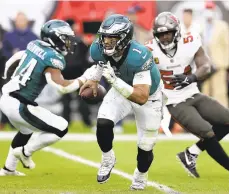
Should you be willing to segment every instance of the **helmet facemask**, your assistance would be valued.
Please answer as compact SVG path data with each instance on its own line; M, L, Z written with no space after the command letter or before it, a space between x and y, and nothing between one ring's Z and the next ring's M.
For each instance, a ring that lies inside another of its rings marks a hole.
M62 34L57 33L59 32L54 32L54 35L50 38L48 38L48 41L52 46L53 47L58 51L65 56L69 53L73 54L75 50L75 45L77 44L74 36L70 35Z
M153 32L154 37L157 42L161 47L163 49L166 51L168 51L174 48L181 37L180 21L179 20L176 16L169 12L161 12L156 18L154 23Z
M58 27L53 27L53 29L50 25L46 28L48 28L47 32L42 31L41 36L43 41L44 41L50 44L51 46L52 47L63 55L68 55L66 54L71 53L73 54L75 49L76 41L74 34L74 33L71 28L67 23L66 25ZM55 24L54 22L53 26ZM50 31L49 29L50 28Z
M179 31L164 31L166 32L154 33L155 40L156 40L159 45L160 43L161 48L165 50L166 51L168 51L174 48L179 40L180 40L180 35ZM166 33L168 37L171 36L170 39L165 39L163 42L162 39L164 39L159 37L163 36L167 36L165 35Z
M67 53L65 54L69 53L73 54L75 50L75 45L77 44L76 41L75 37L70 35L60 35L59 37L60 39L64 44L62 48L63 50L61 51Z
M123 40L125 39L126 35L125 33L121 33L123 34L114 35L110 35L102 34L101 37L101 42L104 50L104 54L109 55L107 56L112 56L116 54L120 51L121 51L126 47L123 44Z
M117 54L116 47L120 39L120 38L121 37L117 36L101 35L101 42L104 50L104 54L109 55L107 56L111 56L115 54L116 52Z

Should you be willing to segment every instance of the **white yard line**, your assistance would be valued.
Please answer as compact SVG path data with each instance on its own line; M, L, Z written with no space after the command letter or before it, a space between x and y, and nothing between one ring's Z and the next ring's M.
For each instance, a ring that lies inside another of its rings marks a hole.
M83 158L79 156L71 154L60 149L53 148L51 147L47 147L43 149L43 151L52 153L61 157L63 157L70 160L81 163L85 165L87 165L95 168L99 168L100 164ZM160 184L155 182L149 181L148 182L148 186L150 186L155 188L167 194L181 194L177 191L176 191L165 185ZM120 176L129 180L132 180L133 176L129 174L119 170L115 169L113 169L112 172L114 174L116 174Z

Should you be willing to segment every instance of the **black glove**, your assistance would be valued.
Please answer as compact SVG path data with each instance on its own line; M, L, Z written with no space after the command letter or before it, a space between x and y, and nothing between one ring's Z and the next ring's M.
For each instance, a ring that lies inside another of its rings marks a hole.
M176 76L172 79L171 83L174 87L174 88L178 90L183 88L191 84L192 83L197 81L197 78L195 74L187 75L181 74L177 74L179 75L173 75Z

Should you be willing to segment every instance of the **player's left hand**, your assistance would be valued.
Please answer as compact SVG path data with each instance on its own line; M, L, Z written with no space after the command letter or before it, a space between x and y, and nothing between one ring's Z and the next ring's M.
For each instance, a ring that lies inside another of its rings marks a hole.
M103 75L110 84L113 84L117 78L113 69L110 65L110 62L107 62L107 64L103 65Z
M195 74L187 75L181 74L177 74L179 75L174 75L174 78L172 78L171 84L173 84L175 90L179 90L191 84L192 83L197 81L197 78Z

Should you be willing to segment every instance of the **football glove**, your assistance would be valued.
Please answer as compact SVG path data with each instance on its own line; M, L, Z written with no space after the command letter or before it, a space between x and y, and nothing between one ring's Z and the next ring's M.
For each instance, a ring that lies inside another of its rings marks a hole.
M191 84L192 83L197 81L197 78L195 74L187 75L181 74L177 74L179 75L174 75L174 79L173 77L171 83L177 91L178 90L179 90Z
M115 81L117 78L115 74L114 69L111 67L110 62L107 62L107 64L103 65L103 75L106 79L108 82L109 83L112 85Z

